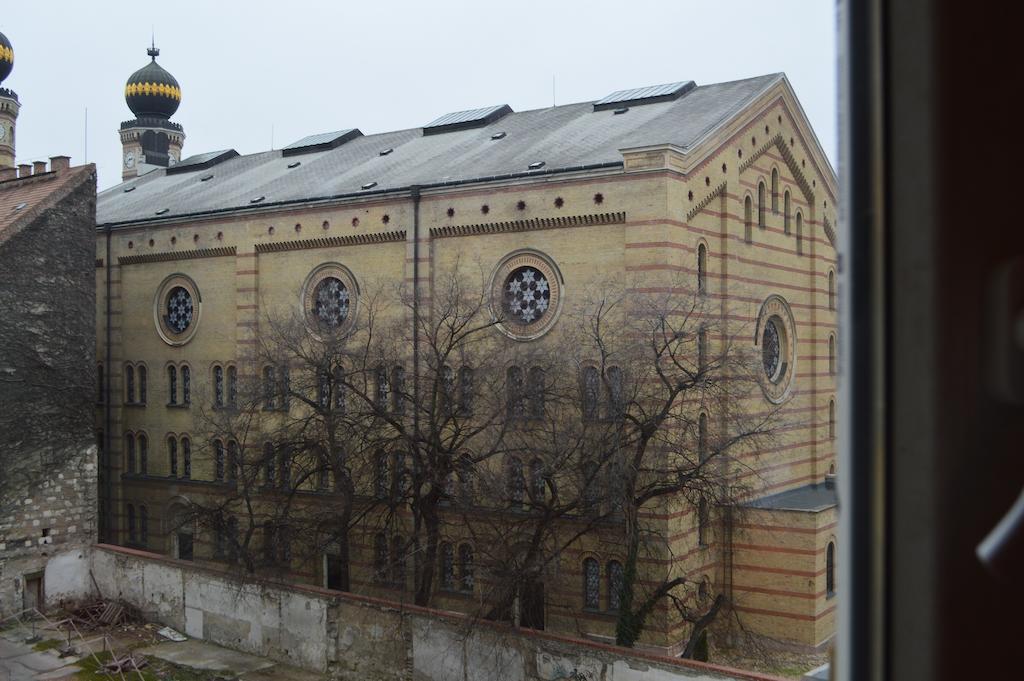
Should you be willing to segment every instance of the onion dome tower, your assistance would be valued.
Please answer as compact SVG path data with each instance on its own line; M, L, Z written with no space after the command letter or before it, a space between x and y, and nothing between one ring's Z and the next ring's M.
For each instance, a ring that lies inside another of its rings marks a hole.
M15 166L15 126L20 108L20 104L16 93L10 89L0 86L0 168L10 168ZM12 45L4 34L0 32L0 84L9 76L13 69L14 61L14 54Z
M126 83L125 92L126 103L136 118L122 123L120 127L120 135L123 148L122 180L127 180L156 168L173 166L181 157L181 151L185 136L181 126L168 120L177 110L181 100L181 89L176 79L155 61L160 52L154 45L146 51L152 61L132 74Z

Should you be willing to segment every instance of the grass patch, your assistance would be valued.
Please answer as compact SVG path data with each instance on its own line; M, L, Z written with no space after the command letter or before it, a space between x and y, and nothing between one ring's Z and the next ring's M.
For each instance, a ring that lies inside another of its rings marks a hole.
M33 645L33 650L40 652L51 650L59 649L63 644L62 640L52 639L47 639Z
M148 665L141 670L141 677L143 681L159 681L165 679L172 679L176 681L209 681L218 677L219 673L192 669L188 667L176 665L156 658L147 657ZM103 665L111 660L112 656L110 652L97 653L96 657L88 656L76 663L83 670L76 674L75 678L85 681L109 681L119 676L103 671ZM123 676L131 681L139 681L139 673L126 671Z

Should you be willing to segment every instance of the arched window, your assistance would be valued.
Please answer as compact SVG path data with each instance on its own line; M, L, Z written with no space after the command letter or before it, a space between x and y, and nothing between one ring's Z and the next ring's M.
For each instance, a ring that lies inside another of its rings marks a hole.
M146 435L141 433L136 436L139 459L139 463L138 472L143 475L148 474L148 439Z
M747 244L752 243L752 229L753 215L752 200L749 195L745 197L744 208L744 240Z
M136 440L134 435L130 432L125 434L126 471L130 474L136 473Z
M773 213L777 214L779 209L778 203L779 193L779 174L777 169L773 168L771 176L772 209Z
M126 509L128 532L128 543L137 543L137 536L136 515L134 506L131 504L127 504Z
M177 405L177 368L174 366L167 366L168 388L168 405Z
M608 592L608 611L616 612L620 609L621 599L621 594L624 583L624 576L622 564L615 560L611 560L607 566Z
M322 409L327 409L330 405L330 378L328 373L324 371L319 371L317 375L317 405Z
M263 459L265 483L266 487L274 487L276 479L276 470L274 454L274 445L270 442L265 442L264 445Z
M190 405L191 401L191 376L190 367L184 364L181 368L182 392L182 403L185 405Z
M290 403L290 367L286 364L281 366L280 371L280 396L279 407L284 410L288 410Z
M377 533L374 537L374 559L373 559L375 579L380 582L386 581L387 577L387 571L389 562L388 557L388 550L386 538L383 533Z
M438 397L442 411L445 415L451 415L455 413L455 373L453 368L448 365L444 365L441 369L439 375L439 393Z
M220 439L213 442L214 453L215 481L222 482L225 477L225 452L223 443Z
M832 375L836 374L837 369L836 360L836 351L835 336L830 334L828 342L828 361L829 373Z
M506 396L508 417L511 419L519 419L525 417L524 385L523 370L516 366L512 366L507 369L506 376Z
M586 366L583 370L583 415L585 419L590 420L597 419L599 414L600 386L601 382L599 372L597 368L593 366Z
M275 371L273 366L265 366L263 372L264 409L271 410L276 408L277 391Z
M229 366L227 370L227 402L229 406L233 408L237 406L237 369L233 366Z
M625 402L622 370L616 366L612 366L607 369L608 407L608 418L613 419L622 419L625 409Z
M214 397L214 406L220 408L224 406L225 389L224 382L224 371L223 367L219 365L215 365L213 369Z
M600 568L598 562L593 558L586 558L583 562L583 585L584 609L597 610L600 606Z
M238 444L235 440L228 441L227 452L227 477L229 481L233 481L237 480L239 461L239 449Z
M459 587L461 591L468 592L472 592L474 588L474 560L472 547L468 544L463 544L459 546Z
M343 416L346 412L347 403L346 394L345 377L344 372L340 367L336 367L333 376L334 380L333 384L334 402L334 410Z
M534 458L531 462L530 467L530 492L532 503L541 503L545 500L546 486L546 476L544 464L542 460L538 458Z
M802 213L798 211L796 214L796 246L797 254L799 255L803 254L803 239L802 228L803 224L802 217Z
M375 385L376 393L375 397L378 410L385 411L388 409L390 397L390 386L387 367L381 365L376 368L376 381Z
M135 374L134 367L128 363L125 367L125 402L129 404L135 403Z
M139 543L143 546L148 546L148 508L144 505L139 506Z
M835 573L835 546L834 542L829 542L826 551L826 593L828 599L832 597L836 594Z
M404 588L406 580L406 549L404 540L401 535L397 535L392 538L392 547L391 582L398 586Z
M831 269L828 274L828 303L830 311L836 309L835 273Z
M450 543L445 542L440 545L439 549L440 571L440 585L442 589L451 591L455 589L455 568L454 549Z
M137 372L138 398L138 403L143 404L147 403L147 369L145 365L137 365Z
M791 231L790 223L791 211L791 200L790 193L787 189L784 194L783 210L784 218L784 234L789 235Z
M697 288L699 294L707 294L707 248L703 243L698 245L697 254Z
M766 188L763 181L758 184L758 224L759 228L764 229L766 226L766 221L765 217L766 213Z
M474 470L472 461L467 455L460 458L458 469L459 495L461 503L465 505L469 505L473 503L474 495Z
M187 479L191 478L191 440L187 437L182 437L181 440L182 460L183 468L183 477Z
M467 366L461 366L459 373L460 395L460 412L464 415L471 415L473 408L474 372L473 367Z
M830 400L828 410L828 431L830 440L834 440L836 433L836 423L835 404L834 400Z
M172 477L177 477L178 473L178 460L177 441L174 436L169 436L167 440L169 467L169 472Z
M530 418L539 419L544 417L546 390L544 369L535 366L530 369L529 373L528 396L528 409Z
M522 506L525 494L525 482L523 469L523 465L519 458L513 456L508 458L507 465L507 482L508 496L510 505L517 508Z
M710 523L709 508L706 500L701 499L698 504L697 514L698 534L698 545L702 547L708 546L709 540L708 532Z
M702 412L699 416L698 421L698 452L699 462L702 463L706 461L708 457L707 437L708 425L708 419L707 414Z
M405 371L403 365L396 365L392 370L393 405L392 406L393 412L397 415L404 415L406 404L406 396Z
M291 469L290 452L288 446L279 446L277 453L278 478L282 489L287 490L291 488Z
M389 457L387 453L383 451L378 451L375 460L374 491L377 499L385 499L389 496L390 490L389 467Z

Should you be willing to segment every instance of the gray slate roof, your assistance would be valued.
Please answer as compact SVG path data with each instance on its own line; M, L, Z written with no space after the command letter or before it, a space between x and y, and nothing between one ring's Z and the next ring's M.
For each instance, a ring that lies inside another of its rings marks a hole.
M160 219L251 208L250 199L265 196L259 207L369 193L360 189L365 183L376 182L372 194L418 185L436 185L515 175L543 174L583 167L615 166L623 163L619 149L670 143L686 150L784 77L782 73L697 87L677 100L632 106L627 113L617 115L611 110L594 112L592 101L510 114L484 127L425 136L419 128L361 136L331 150L283 158L281 149L241 156L222 162L203 172L170 174L160 169L99 193L96 222L101 225L156 219L156 210L169 209ZM540 160L545 163L543 170L530 172L527 166ZM504 139L491 140L492 133L506 131ZM200 175L213 174L214 178L200 183ZM378 153L390 147L395 151L383 157ZM287 169L288 163L302 161L299 167ZM130 186L137 188L129 193L123 191Z
M772 510L818 512L837 505L837 492L834 485L823 483L807 485L787 491L760 498L748 503L749 507Z

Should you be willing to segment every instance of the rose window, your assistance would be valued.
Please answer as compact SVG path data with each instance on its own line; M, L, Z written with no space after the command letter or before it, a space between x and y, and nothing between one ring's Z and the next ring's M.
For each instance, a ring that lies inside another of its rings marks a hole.
M166 320L167 326L172 332L180 334L187 330L193 320L194 308L191 294L184 287L173 287L168 295L167 301Z
M331 329L335 329L342 325L348 316L350 305L350 295L348 289L340 279L333 277L326 277L317 284L314 295L314 306L313 313L315 318L321 326Z
M551 294L548 280L539 270L528 266L515 269L506 279L504 293L506 310L512 321L524 325L528 325L540 319L549 308Z
M770 319L765 324L762 339L762 359L763 367L768 378L773 381L778 380L781 363L781 349L780 333L778 328L774 319Z

